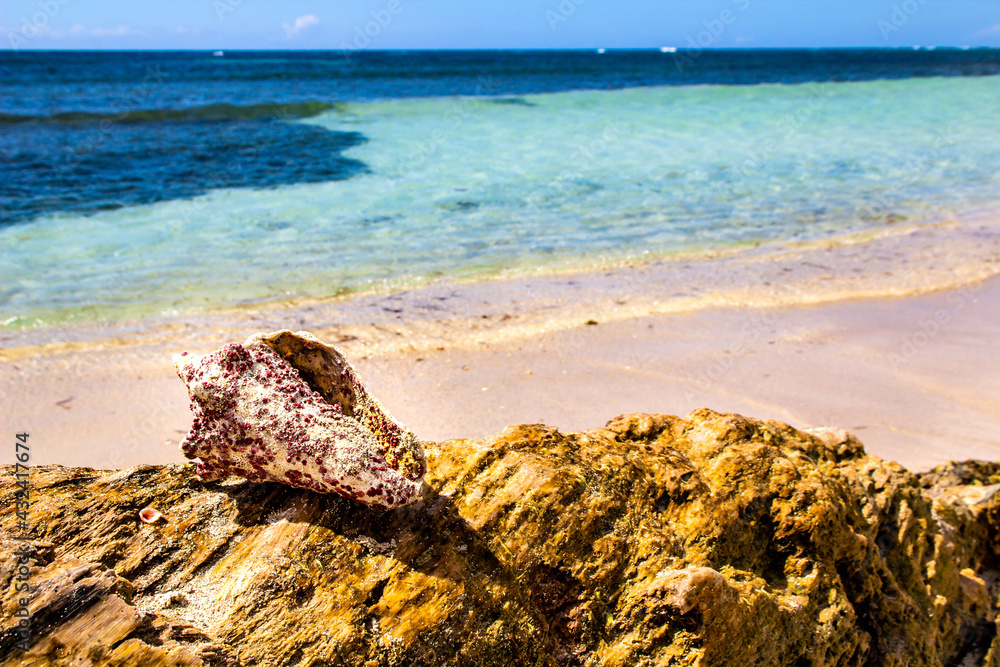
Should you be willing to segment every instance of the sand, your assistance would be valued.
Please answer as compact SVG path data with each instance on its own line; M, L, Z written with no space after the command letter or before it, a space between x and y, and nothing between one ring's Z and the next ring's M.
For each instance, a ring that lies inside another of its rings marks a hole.
M683 415L699 407L779 420L801 428L826 425L844 427L856 433L870 452L919 471L949 460L973 458L1000 461L1000 280L919 297L856 300L813 307L775 309L715 309L691 315L661 316L578 328L486 350L448 352L363 363L360 370L396 415L427 438L489 435L508 424L542 422L567 430L591 429L624 412L657 412ZM935 316L946 321L935 328Z
M169 356L182 350L201 354L259 331L307 329L342 347L386 409L427 440L486 436L510 424L543 422L569 431L599 427L620 413L643 411L682 415L699 407L785 421L797 427L834 425L855 431L870 452L919 471L951 459L1000 459L1000 277L1000 219L994 214L802 244L785 243L552 276L530 276L468 284L440 283L414 290L320 302L290 302L202 314L4 333L0 338L0 385L3 391L2 433L31 432L32 462L108 468L184 461L177 447L191 422L184 388L172 369Z

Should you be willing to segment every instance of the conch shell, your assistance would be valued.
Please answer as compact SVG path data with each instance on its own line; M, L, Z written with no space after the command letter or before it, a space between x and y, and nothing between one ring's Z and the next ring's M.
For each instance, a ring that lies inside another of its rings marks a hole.
M393 419L367 392L358 374L338 349L322 342L310 333L285 331L250 336L242 345L231 343L202 357L183 353L174 357L174 365L188 389L195 421L181 448L186 457L199 460L197 472L205 482L236 474L253 481L275 481L324 493L336 493L379 509L391 509L412 503L419 497L426 466L424 451L415 434Z

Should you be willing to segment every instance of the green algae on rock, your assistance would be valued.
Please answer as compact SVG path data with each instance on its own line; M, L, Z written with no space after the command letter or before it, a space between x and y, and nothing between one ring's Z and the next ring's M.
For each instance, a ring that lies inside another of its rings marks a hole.
M173 358L178 374L188 387L194 419L192 429L180 447L188 458L198 458L198 474L206 482L235 474L253 481L270 480L323 493L333 492L374 507L389 509L416 501L426 467L423 450L415 435L393 419L365 389L358 374L338 349L323 343L307 332L282 331L251 336L243 345L229 344L206 356L178 355Z
M192 466L145 466L111 473L49 466L33 468L32 612L38 621L37 640L26 654L14 652L9 627L11 558L1 553L0 667L24 664L68 665L78 655L91 665L503 666L888 666L997 665L1000 649L997 637L997 464L962 464L919 475L867 454L851 434L831 428L805 432L781 423L699 410L685 417L638 414L620 416L601 429L566 433L541 425L517 425L489 438L427 444L428 471L418 503L382 513L332 494L233 479L202 484L191 473ZM13 475L0 476L0 528L14 530ZM167 520L144 525L135 512L154 505Z

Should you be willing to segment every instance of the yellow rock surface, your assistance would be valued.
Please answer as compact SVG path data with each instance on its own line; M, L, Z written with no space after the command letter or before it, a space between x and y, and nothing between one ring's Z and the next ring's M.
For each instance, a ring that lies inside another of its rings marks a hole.
M641 414L620 416L602 429L570 434L537 424L511 427L490 438L426 444L428 468L423 495L416 504L382 514L338 496L234 478L204 484L191 466L140 467L114 472L44 466L31 470L33 644L27 654L15 648L12 628L15 531L13 476L7 467L0 483L2 622L0 626L0 665L128 665L532 665L996 665L1000 650L996 636L998 463L953 464L918 477L892 462L870 457L850 434L834 429L800 431L786 425L700 410L685 418ZM144 506L162 511L165 520L145 525L137 516Z

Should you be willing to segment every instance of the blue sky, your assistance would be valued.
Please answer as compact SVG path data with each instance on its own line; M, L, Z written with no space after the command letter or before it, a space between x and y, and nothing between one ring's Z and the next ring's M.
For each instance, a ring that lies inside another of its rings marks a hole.
M184 49L501 48L640 48L664 46L743 47L908 46L1000 46L1000 0L323 0L4 0L0 6L0 44L1 48L155 49L178 48Z

